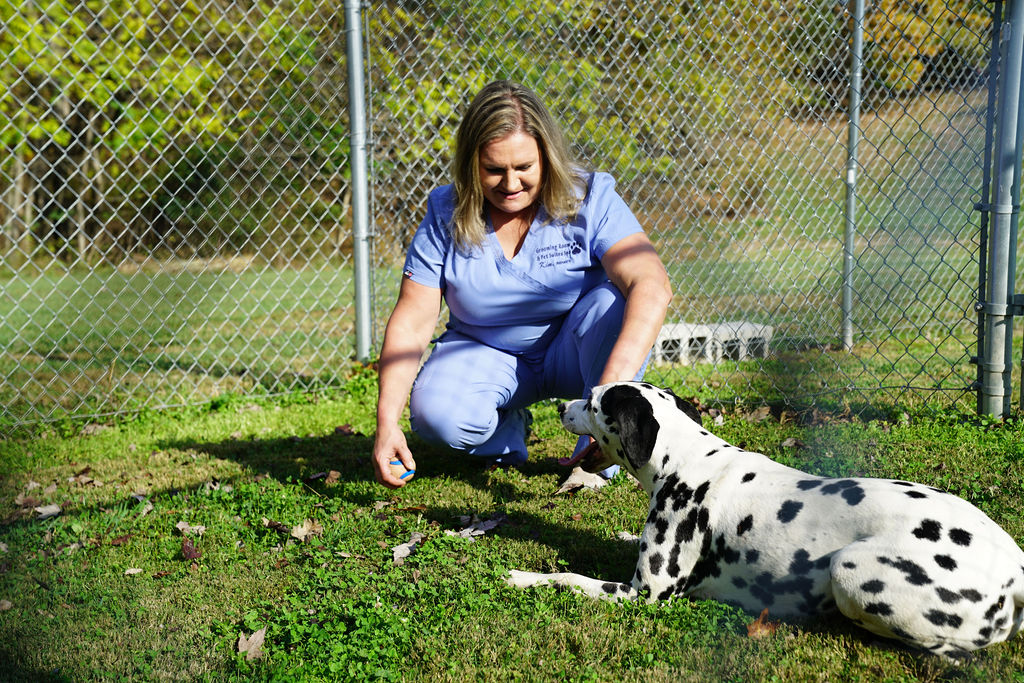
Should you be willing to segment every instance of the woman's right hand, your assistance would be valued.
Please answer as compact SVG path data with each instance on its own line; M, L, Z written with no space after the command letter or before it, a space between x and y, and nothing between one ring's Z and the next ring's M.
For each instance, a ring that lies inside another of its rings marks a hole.
M374 446L373 461L376 481L389 488L394 489L404 486L406 481L394 476L389 463L394 460L400 460L408 470L415 470L416 464L406 442L405 436L400 427L396 426L385 428L378 428Z

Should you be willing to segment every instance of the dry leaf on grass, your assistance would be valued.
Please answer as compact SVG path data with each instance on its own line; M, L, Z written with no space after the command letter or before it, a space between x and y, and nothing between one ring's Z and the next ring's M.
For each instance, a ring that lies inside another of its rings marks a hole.
M417 532L413 532L410 537L410 541L404 544L399 545L392 548L393 556L393 565L398 566L403 565L406 558L414 553L416 545L426 537L421 533Z
M767 622L768 608L765 608L755 620L747 625L748 637L755 639L765 638L773 635L779 626L778 622Z
M0 601L0 611L5 611L9 610L13 607L13 603L8 600L4 599Z
M191 539L187 537L182 539L181 553L185 560L195 560L202 557L202 552L195 547Z
M481 520L475 516L466 516L460 517L460 523L467 526L459 531L445 530L445 534L451 536L457 536L475 541L474 537L482 535L507 521L507 516L503 514L499 514L490 519Z
M206 527L201 525L197 525L193 526L184 521L179 521L174 527L183 535L190 535L201 536L205 533Z
M246 654L246 660L249 661L260 657L264 654L262 649L264 642L266 628L261 628L248 637L242 632L239 637L237 645L238 652Z
M129 568L125 570L124 574L127 575L133 575L141 573L143 570L139 568Z
M290 528L286 525L281 523L264 517L261 520L263 526L274 530L284 534L290 534Z
M320 536L323 534L323 527L316 520L307 519L300 525L293 527L290 531L290 536L302 542L304 542L313 537Z
M33 508L38 514L37 520L43 520L58 516L61 512L61 506L55 504L54 504Z

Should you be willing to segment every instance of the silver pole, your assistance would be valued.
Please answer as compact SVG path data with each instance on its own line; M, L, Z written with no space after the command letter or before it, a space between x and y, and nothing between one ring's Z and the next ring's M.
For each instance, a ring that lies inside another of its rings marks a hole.
M370 258L370 245L367 156L367 139L361 23L361 0L344 0L346 46L347 50L350 132L350 165L352 204L353 255L355 284L356 356L359 361L369 361L371 337Z
M986 301L982 303L985 321L985 347L981 363L981 380L979 410L981 414L1005 417L1009 414L1011 389L1013 300L1015 285L1015 261L1020 184L1021 150L1018 132L1024 38L1024 0L1015 0L1008 5L1001 38L1000 53L1000 73L993 168L995 179L990 210L992 216L989 246L989 262Z
M851 351L853 346L853 286L854 244L856 229L856 194L857 154L859 139L859 118L861 98L863 51L864 0L855 0L852 27L848 113L849 118L847 152L845 222L842 273L842 342L844 350Z

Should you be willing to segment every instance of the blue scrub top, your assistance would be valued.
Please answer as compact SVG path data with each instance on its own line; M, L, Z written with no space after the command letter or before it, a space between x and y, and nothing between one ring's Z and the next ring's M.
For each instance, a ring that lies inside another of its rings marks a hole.
M551 222L543 210L539 211L519 251L511 260L507 259L488 221L484 245L467 252L456 248L449 230L454 209L455 195L453 185L440 186L429 194L426 217L415 233L406 256L404 275L419 284L440 289L451 313L447 327L487 345L513 354L542 354L558 332L567 313L582 296L608 279L600 260L608 249L623 238L642 231L640 224L614 188L614 180L606 173L588 174L586 195L578 213L570 222Z

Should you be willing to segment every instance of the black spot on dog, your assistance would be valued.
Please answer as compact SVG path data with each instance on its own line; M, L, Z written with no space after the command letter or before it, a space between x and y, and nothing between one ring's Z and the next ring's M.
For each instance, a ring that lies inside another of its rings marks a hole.
M923 615L926 619L937 626L948 626L953 628L957 628L962 625L963 619L959 616L955 614L943 612L938 610L933 609Z
M743 589L747 587L748 585L747 581L742 577L737 576L732 579L732 583L736 588Z
M927 498L927 495L921 492L917 491L906 491L905 494L909 497L916 499L920 499Z
M939 554L934 556L933 560L942 568L951 571L955 570L958 566L956 561L951 556Z
M857 567L856 563L849 561L844 561L841 566L844 568L849 569L854 569Z
M701 508L698 514L697 519L697 527L699 531L707 531L709 527L709 512L707 508Z
M832 495L840 492L844 490L858 486L857 482L849 479L835 481L832 483L822 487L821 492L824 495Z
M672 547L669 557L667 571L668 575L674 578L678 577L681 571L681 568L678 562L680 553L681 545L677 544Z
M795 552L789 567L790 572L797 575L805 575L810 573L814 568L814 563L810 561L810 556L807 550L801 549Z
M710 457L714 455L719 452L720 449L716 448L709 451L705 454L705 457Z
M919 539L937 542L941 539L941 524L934 520L924 519L919 526L912 531L913 535Z
M648 556L648 566L652 575L657 575L661 573L664 563L664 559L660 552L654 552Z
M815 568L822 570L828 568L831 564L832 554L828 554L821 557L815 561Z
M823 483L823 480L802 480L797 483L797 486L799 489L804 491L813 489L819 486Z
M866 613L881 616L890 616L893 612L891 607L889 604L881 602L877 602L873 603L868 603L864 609Z
M601 588L603 592L610 595L614 594L620 590L620 584L608 582L602 584Z
M703 501L709 489L710 485L710 481L706 481L698 486L693 495L693 499L696 504L700 504L704 502Z
M874 594L880 593L884 590L885 586L884 582L874 579L866 582L861 585L861 590L867 593Z
M986 626L979 630L979 635L986 639L991 637L993 630L991 627Z
M752 528L753 523L753 519L752 515L748 515L737 525L736 534L737 536L741 536Z
M904 574L906 581L912 585L927 585L932 583L932 581L923 568L913 561L903 558L899 558L895 561L885 557L879 557L878 560L880 564L891 566Z
M895 485L901 486L910 487L914 486L914 484L910 482L902 481L892 481L891 483Z
M990 622L1002 607L1004 603L1002 596L998 601L992 604L984 614L984 618Z
M794 520L804 505L802 502L791 500L786 500L780 507L777 513L777 519L783 523L788 523Z
M658 517L655 522L655 527L657 531L657 534L655 538L655 543L659 545L663 544L665 540L665 536L668 530L669 523L665 517Z
M971 602L976 603L982 601L983 595L979 591L972 589L962 589L960 593L964 598Z
M759 558L759 551L755 549L751 549L746 551L744 558L747 564L754 564L758 562Z
M663 459L662 464L662 468L663 468L667 467L668 463L669 463L670 459L669 455L666 454Z
M936 592L939 598L946 604L955 604L959 602L964 598L958 593L941 587L937 587Z
M865 497L865 490L859 486L845 489L840 496L851 506L855 506L862 502Z
M954 528L949 531L949 537L952 542L963 547L969 546L972 540L972 534L964 529Z
M756 473L752 472L747 472L742 478L741 482L746 483L752 481L756 477Z
M691 509L685 520L677 526L676 539L677 544L687 543L692 540L697 527L698 509L697 507Z

